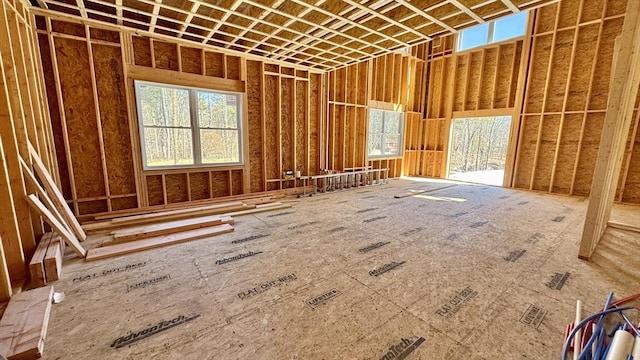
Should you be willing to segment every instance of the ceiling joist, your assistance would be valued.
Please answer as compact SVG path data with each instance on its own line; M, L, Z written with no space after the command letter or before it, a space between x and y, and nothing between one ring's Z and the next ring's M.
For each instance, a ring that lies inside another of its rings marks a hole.
M487 0L471 4L464 0L442 0L438 2L419 0L289 0L233 0L221 1L199 0L140 0L134 1L108 0L36 0L38 7L46 9L52 6L57 12L67 16L100 21L112 17L114 24L191 42L221 47L237 52L323 71L337 68L410 46L429 41L434 37L454 33L464 28L485 22L500 16L554 3L559 0Z

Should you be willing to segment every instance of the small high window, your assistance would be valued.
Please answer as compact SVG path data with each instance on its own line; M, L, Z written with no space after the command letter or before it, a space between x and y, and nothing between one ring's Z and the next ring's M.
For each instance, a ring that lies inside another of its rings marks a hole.
M458 51L462 51L519 37L524 35L526 31L528 12L524 11L497 19L493 21L474 26L463 30L459 32L458 41Z
M376 109L369 109L369 115L368 138L368 158L383 157L388 157L401 156L402 152L402 139L404 114L400 112Z
M241 94L213 91L155 83L136 81L135 86L144 169L198 166L232 165L242 163L240 123L241 125Z

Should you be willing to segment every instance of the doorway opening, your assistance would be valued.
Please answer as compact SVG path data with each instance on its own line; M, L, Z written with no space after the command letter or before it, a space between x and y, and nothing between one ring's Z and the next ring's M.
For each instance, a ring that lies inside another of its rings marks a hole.
M452 120L449 154L448 178L451 179L491 185L503 186L511 120L511 116L493 116L485 117L457 118Z

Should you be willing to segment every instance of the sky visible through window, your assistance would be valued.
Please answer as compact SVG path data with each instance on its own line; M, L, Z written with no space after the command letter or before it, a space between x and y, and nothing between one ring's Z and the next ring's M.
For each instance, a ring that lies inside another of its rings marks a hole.
M524 35L526 26L527 14L526 12L522 12L499 19L495 21L493 37L493 42L497 42L513 38Z
M458 51L462 51L518 37L524 35L526 30L527 18L527 11L507 16L493 21L462 30L459 34L459 38Z
M461 39L460 48L461 50L466 49L477 47L486 44L487 42L489 30L489 24L485 23L462 31L460 35Z

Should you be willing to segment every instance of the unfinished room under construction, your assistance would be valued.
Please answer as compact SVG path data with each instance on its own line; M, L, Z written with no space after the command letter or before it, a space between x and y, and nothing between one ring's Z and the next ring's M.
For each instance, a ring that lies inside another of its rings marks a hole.
M434 360L559 359L628 360L640 358L640 0L0 0L0 359L194 359L421 359Z

